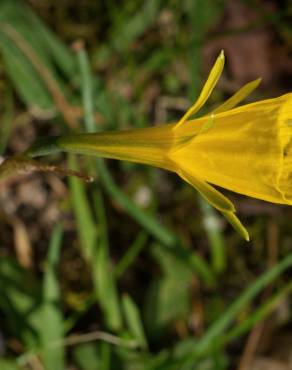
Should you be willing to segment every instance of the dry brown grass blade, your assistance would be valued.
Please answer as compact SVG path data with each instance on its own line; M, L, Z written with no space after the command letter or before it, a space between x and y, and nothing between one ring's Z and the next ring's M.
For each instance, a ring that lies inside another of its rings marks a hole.
M30 239L29 233L25 225L22 220L17 217L12 217L11 222L14 233L14 242L17 258L21 266L25 268L32 268L33 262L33 250Z
M14 156L4 160L0 166L0 185L6 184L4 183L12 177L27 174L33 172L48 172L53 173L57 175L64 176L74 176L79 178L87 182L93 181L92 177L76 171L69 169L63 168L59 166L47 164L22 156Z
M33 49L19 33L12 27L8 24L1 25L1 29L17 46L29 60L42 78L52 96L57 108L61 112L64 117L70 128L74 128L78 127L78 122L75 108L70 105L66 99L60 88L48 69L45 67Z

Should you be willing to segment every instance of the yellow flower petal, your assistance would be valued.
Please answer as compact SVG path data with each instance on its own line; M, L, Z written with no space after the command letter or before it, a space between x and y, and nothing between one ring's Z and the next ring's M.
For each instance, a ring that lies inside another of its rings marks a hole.
M204 181L201 180L189 172L185 172L181 168L178 173L182 178L196 189L211 205L217 209L222 212L234 212L235 210L233 203L221 193L212 186Z
M196 101L188 110L183 116L180 120L175 127L175 129L177 128L187 120L192 115L199 111L199 110L205 103L209 97L217 83L217 82L220 77L224 67L224 63L225 59L223 50L222 50L213 67L204 86L203 87L201 92L197 100Z
M233 212L222 212L222 213L227 220L238 233L247 241L251 240L250 239L249 234L245 227L244 227L240 221Z
M243 106L224 112L215 115L213 127L203 134L198 134L186 144L179 147L174 147L169 154L170 159L176 164L178 171L183 167L185 172L196 173L198 177L207 182L242 194L276 203L292 204L292 152L291 148L292 132L292 127L289 123L292 118L292 94L288 94L278 98L261 101ZM179 136L188 134L192 131L199 133L202 126L208 121L210 117L204 117L191 121L174 132Z
M227 100L222 104L214 110L211 112L214 114L220 113L231 109L235 107L249 95L257 88L261 81L261 79L260 78L250 82L245 85Z

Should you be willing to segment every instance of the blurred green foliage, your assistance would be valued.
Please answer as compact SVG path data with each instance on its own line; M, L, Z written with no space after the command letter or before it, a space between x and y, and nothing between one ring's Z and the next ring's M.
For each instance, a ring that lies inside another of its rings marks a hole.
M264 320L292 292L287 273L292 269L291 230L285 213L277 225L281 230L279 259L270 267L267 261L269 238L264 238L269 216L249 217L253 245L245 246L243 241L226 227L210 207L201 201L196 205L194 191L185 185L176 183L155 170L122 163L109 170L106 163L100 160L70 157L67 161L72 168L79 168L98 177L90 186L75 178L69 178L67 199L60 205L62 218L66 219L66 211L74 215L76 230L67 229L66 222L59 222L44 234L48 249L47 255L35 260L38 265L35 270L22 267L17 258L2 245L0 249L0 305L1 319L0 370L29 369L61 370L73 367L82 370L138 369L148 370L197 369L221 370L231 368L241 352L230 349L235 343L243 345L245 335L258 323ZM30 113L38 136L73 131L93 131L145 126L153 119L153 101L158 95L181 96L187 88L190 100L198 94L202 77L202 50L208 39L208 34L224 14L227 1L219 0L148 1L96 2L84 1L83 5L73 7L72 20L67 18L68 1L61 2L57 12L49 0L39 7L40 14L50 23L50 5L55 11L57 36L24 1L2 0L0 4L0 36L1 70L5 80L0 132L0 151L13 150L9 145L13 132L13 119L21 109ZM62 250L77 248L85 266L78 287L68 287L66 271L74 269L63 257ZM277 35L285 42L291 30L280 16L268 14L253 1L248 1L249 7L256 8L260 25L272 24ZM79 42L72 49L61 40L74 41L79 32L88 39L89 55ZM136 192L144 187L151 195L148 203L139 205L134 201ZM168 120L177 118L182 105L176 103ZM74 31L74 18L79 25ZM221 92L213 101L222 98ZM38 214L34 220L38 228ZM83 27L79 18L83 16Z

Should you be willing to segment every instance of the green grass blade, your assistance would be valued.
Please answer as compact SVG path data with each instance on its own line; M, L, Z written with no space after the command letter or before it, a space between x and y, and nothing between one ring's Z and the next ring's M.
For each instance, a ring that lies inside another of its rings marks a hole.
M100 356L98 352L98 347L96 343L85 343L87 344L82 344L74 348L73 356L80 370L95 370L99 367L101 360L100 361Z
M121 25L120 23L115 29L112 39L112 43L116 50L122 51L128 48L131 42L138 38L156 19L160 8L161 0L149 0L144 3L140 10L129 18L124 17L124 23Z
M12 40L7 37L0 27L0 50L2 54L6 69L19 95L29 107L37 107L43 110L51 110L54 106L52 98L48 92L44 83L32 65L18 48L14 44Z
M171 231L167 229L156 220L153 216L146 212L140 209L126 194L122 192L114 182L105 165L104 162L99 162L98 168L99 172L99 179L102 184L104 189L112 198L116 200L126 213L128 213L131 217L154 237L163 244L169 247L174 247L177 243L177 239L175 235L171 233Z
M4 154L9 138L12 127L13 112L14 108L13 98L12 93L10 88L7 92L3 106L4 111L2 116L0 130L0 155Z
M101 346L101 365L100 369L103 370L110 370L111 368L111 346L107 343L101 343L100 348Z
M221 316L206 332L197 344L188 358L186 362L190 363L214 347L216 342L224 333L227 328L232 322L238 314L242 308L258 295L261 291L288 268L292 267L292 254L290 254L275 266L264 273L252 284L247 287L243 292L225 311Z
M226 260L225 245L223 236L222 232L220 228L220 222L219 218L212 207L200 197L198 201L203 214L202 216L203 220L203 224L208 238L210 250L210 254L212 270L217 274L221 273L225 270L226 264Z
M137 341L137 342L142 349L147 349L147 343L139 310L137 306L130 296L126 294L125 294L122 299L123 309L125 316L128 328L133 336Z
M138 234L138 235L134 242L129 247L123 256L117 264L114 271L116 276L116 277L120 277L134 261L145 245L147 241L148 237L146 233L143 231Z
M115 278L111 264L111 258L110 260L107 232L106 216L101 192L96 189L95 194L95 201L97 218L98 234L95 250L95 257L92 261L92 271L95 289L100 304L103 309L108 327L112 330L118 331L122 326L122 320L121 316L119 298L117 290L117 282Z
M113 330L119 330L122 326L122 321L117 290L117 283L114 275L111 270L111 263L109 253L109 249L107 233L107 225L105 211L101 193L96 188L95 197L95 201L97 221L99 231L95 249L95 257L92 261L92 270L95 288L100 304L102 307L105 314L108 327ZM85 115L84 120L86 131L93 132L95 128L94 123L94 112L92 84L91 85L92 78L88 59L85 50L81 48L77 54L81 77L82 97ZM97 159L96 163L100 163L102 161Z
M21 1L13 0L2 0L0 6L0 24L8 24L16 30L29 44L35 51L44 64L45 64L51 71L56 64L70 80L76 72L76 64L73 54L63 43L43 22L30 8Z
M92 78L90 68L87 55L84 49L81 47L77 52L78 63L80 69L82 93L82 99L84 110L84 120L85 128L87 132L95 132L96 128L94 122L94 114L93 93Z
M1 359L0 360L0 369L3 370L21 370L17 363L17 362L3 358Z
M66 75L69 79L73 78L77 68L74 56L73 54L57 36L42 22L40 18L35 15L28 7L22 6L18 6L20 12L24 15L27 22L34 31L33 36L38 35L43 47L46 53L46 55L52 57L54 62Z
M96 228L95 223L91 209L87 198L85 185L85 183L74 177L69 177L69 183L70 191L72 198L72 203L78 231L79 236L83 254L86 260L89 262L92 260L93 254L94 245L96 241ZM77 168L76 160L73 156L69 156L69 165L73 168Z
M60 289L56 270L59 260L61 243L62 243L62 225L57 225L53 231L48 252L47 263L43 283L43 297L41 313L42 321L39 326L39 334L40 334L43 351L43 359L46 370L64 370L65 362L65 354L64 347L60 346L56 347L52 346L54 342L62 341L64 336L63 317L60 305Z
M20 266L15 260L2 256L1 255L0 262L0 308L3 315L6 318L5 322L6 326L13 335L28 348L35 348L39 344L35 334L36 332L36 327L34 318L33 318L35 310L33 309L40 297L40 286L33 279L31 274Z
M247 332L255 325L260 322L264 320L268 315L272 313L280 302L292 292L292 282L283 288L272 296L266 301L257 309L248 316L244 321L240 323L228 332L224 337L222 341L224 343L230 342L232 340Z

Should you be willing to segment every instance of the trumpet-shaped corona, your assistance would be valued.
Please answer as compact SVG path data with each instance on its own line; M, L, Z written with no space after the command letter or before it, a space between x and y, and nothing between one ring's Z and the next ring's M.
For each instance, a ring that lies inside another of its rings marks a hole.
M292 205L292 93L273 99L265 100L236 107L242 100L258 86L260 79L248 83L218 108L199 118L191 118L205 103L215 86L222 72L224 64L224 54L221 52L197 100L177 123L124 131L74 135L54 138L34 144L26 153L32 157L58 151L94 155L147 164L163 168L176 173L195 188L210 203L221 212L237 231L248 241L248 233L237 218L233 204L223 194L212 186L216 185L238 193L272 202Z

